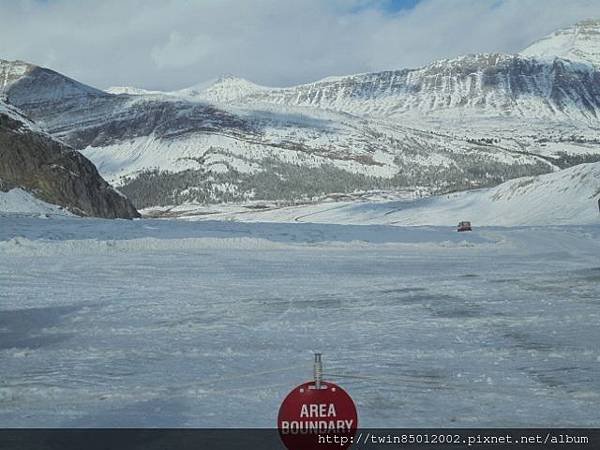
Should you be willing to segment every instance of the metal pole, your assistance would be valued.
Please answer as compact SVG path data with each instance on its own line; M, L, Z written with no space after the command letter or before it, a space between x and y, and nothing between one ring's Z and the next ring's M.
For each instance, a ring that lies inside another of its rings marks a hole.
M320 353L315 353L314 366L314 374L315 388L317 389L321 389L322 378L323 372L322 360L321 358L322 354Z

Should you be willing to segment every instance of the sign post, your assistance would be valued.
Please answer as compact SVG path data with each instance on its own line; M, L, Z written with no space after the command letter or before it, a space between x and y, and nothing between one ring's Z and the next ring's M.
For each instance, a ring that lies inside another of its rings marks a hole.
M277 422L280 436L285 446L290 450L334 449L347 449L352 444L358 425L357 411L354 402L346 391L335 384L322 380L322 369L321 354L315 354L314 375L314 380L300 385L293 389L284 400L280 408Z

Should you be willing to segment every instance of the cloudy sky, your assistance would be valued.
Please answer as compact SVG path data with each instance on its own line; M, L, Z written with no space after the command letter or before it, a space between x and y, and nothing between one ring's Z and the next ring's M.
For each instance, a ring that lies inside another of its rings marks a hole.
M0 58L25 60L57 70L79 80L98 87L125 85L164 90L183 88L229 73L269 86L283 86L312 81L328 76L420 66L436 59L483 51L517 52L533 41L558 28L585 18L600 18L600 1L594 0L149 0L0 0Z

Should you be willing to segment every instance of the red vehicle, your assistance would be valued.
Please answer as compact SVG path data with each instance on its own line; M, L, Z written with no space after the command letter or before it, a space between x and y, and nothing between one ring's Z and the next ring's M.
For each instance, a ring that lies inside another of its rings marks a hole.
M471 222L467 221L460 221L457 227L457 231L459 232L472 231Z

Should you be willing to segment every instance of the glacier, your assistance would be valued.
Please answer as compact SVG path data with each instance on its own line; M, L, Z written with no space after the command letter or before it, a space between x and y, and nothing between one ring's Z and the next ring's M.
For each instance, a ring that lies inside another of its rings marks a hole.
M312 351L324 352L326 377L341 384L356 400L361 426L592 426L597 423L600 403L598 329L600 286L600 226L477 227L473 233L458 233L451 227L401 227L397 226L157 220L108 220L51 216L6 215L0 218L0 351L0 424L5 427L124 426L274 427L280 400L296 385L311 379ZM347 374L369 379L335 378Z

